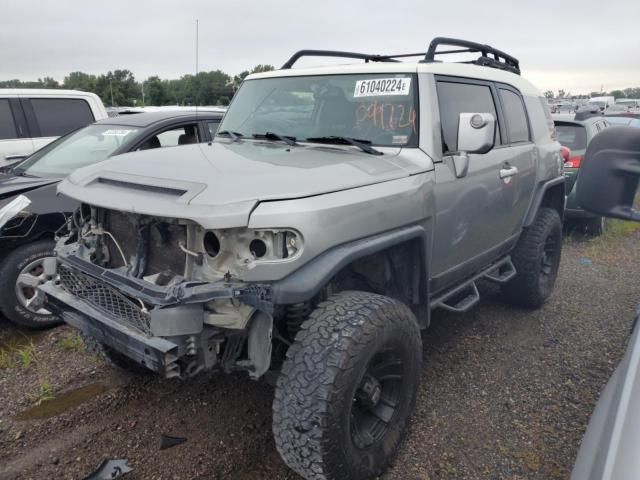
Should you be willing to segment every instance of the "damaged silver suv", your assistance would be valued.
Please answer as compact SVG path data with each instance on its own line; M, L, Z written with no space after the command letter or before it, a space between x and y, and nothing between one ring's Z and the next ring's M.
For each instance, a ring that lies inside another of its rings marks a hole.
M188 377L206 371L245 372L252 378L276 378L273 425L277 448L289 466L307 479L367 479L382 473L400 444L415 403L422 358L421 330L428 327L433 308L464 312L479 301L478 279L498 282L507 301L529 308L539 307L553 290L561 254L561 221L565 197L561 155L546 102L540 92L520 76L518 60L487 45L437 37L417 62L399 62L398 57L327 51L299 51L280 70L249 76L240 87L212 143L126 155L75 172L58 187L60 192L83 203L57 247L59 278L40 287L44 304L82 332L99 351L121 367L145 367L167 377ZM293 64L304 56L329 56L365 60L357 64L293 70ZM436 62L444 44L474 56L470 64Z

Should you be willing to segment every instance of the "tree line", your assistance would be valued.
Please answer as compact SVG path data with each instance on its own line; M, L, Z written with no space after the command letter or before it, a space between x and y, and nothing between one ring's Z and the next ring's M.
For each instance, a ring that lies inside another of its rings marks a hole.
M158 76L152 76L141 82L137 81L132 72L126 69L118 69L100 75L90 74L78 71L69 73L61 83L50 77L40 78L36 81L23 81L15 79L0 82L0 88L64 88L92 92L98 95L106 106L140 106L183 105L181 106L227 105L246 76L250 74L274 70L274 66L261 64L233 76L219 70L184 75L177 79L162 79ZM551 90L544 92L545 97L552 98L578 99L609 95L617 98L629 98L640 99L640 87L605 92L592 92L588 95L573 95L569 92L561 89L555 93Z
M619 89L608 92L591 92L587 95L573 95L569 92L562 89L558 90L556 94L551 90L544 92L545 97L550 99L555 98L578 99L602 96L613 96L616 100L621 98L640 99L640 87L636 87L632 88L628 88L621 90Z
M40 78L36 81L23 81L15 79L0 82L0 88L59 88L86 91L97 94L106 106L140 106L183 105L181 106L227 105L246 76L250 74L274 70L274 66L261 64L233 76L219 70L184 75L177 79L162 79L158 76L152 76L141 82L137 81L131 71L124 69L111 70L105 74L96 75L78 71L69 73L61 83L50 77Z

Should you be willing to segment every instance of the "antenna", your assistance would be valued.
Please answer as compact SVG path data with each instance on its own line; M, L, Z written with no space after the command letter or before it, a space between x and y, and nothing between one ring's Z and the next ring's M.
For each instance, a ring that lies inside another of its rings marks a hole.
M196 88L198 85L197 77L198 73L199 49L199 19L196 19L196 25L195 48L195 79ZM197 88L195 98L196 96L196 121L198 116L199 96L199 90L201 89Z

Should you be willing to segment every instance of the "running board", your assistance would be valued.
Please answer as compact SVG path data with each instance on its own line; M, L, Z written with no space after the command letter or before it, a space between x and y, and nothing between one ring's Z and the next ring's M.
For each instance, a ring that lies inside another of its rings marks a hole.
M441 308L452 312L461 313L466 312L479 302L480 296L476 283L477 280L486 279L498 283L505 283L512 279L516 274L516 270L509 256L505 258L489 267L471 278L464 283L446 292L431 302L431 309Z

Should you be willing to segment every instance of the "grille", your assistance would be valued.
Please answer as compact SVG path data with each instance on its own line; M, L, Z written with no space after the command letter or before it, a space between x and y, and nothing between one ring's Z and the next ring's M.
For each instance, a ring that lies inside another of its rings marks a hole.
M85 301L114 320L129 328L133 328L146 335L151 335L149 313L143 311L139 305L113 288L89 276L63 266L59 266L60 283L67 292Z

